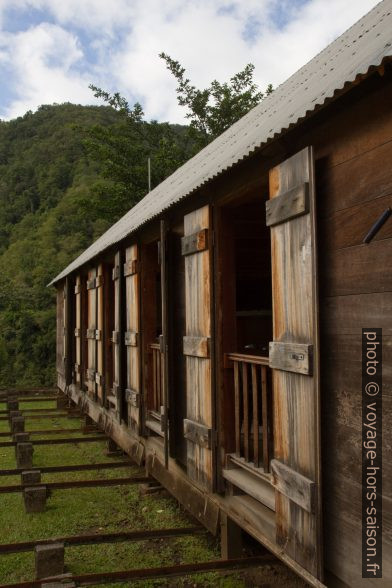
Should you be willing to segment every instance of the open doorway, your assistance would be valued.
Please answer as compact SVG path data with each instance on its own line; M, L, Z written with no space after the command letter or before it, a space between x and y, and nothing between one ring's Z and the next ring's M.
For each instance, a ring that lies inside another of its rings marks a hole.
M221 343L218 350L219 369L219 427L221 474L232 483L236 483L235 468L261 475L268 473L272 447L272 402L268 355L269 343L272 339L272 295L270 231L265 222L265 204L259 193L231 202L218 210L217 253L217 298L220 310L217 328Z

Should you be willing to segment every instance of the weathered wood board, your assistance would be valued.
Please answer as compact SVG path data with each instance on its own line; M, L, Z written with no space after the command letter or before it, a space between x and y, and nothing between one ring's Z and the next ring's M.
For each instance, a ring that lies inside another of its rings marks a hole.
M285 553L318 578L322 579L323 567L321 536L320 466L320 430L317 305L317 291L313 155L312 148L306 148L270 171L270 198L274 199L305 183L309 183L309 212L271 227L272 284L273 298L273 337L275 343L313 345L313 367L311 373L297 373L283 369L273 369L274 443L274 455L277 460L303 476L315 485L313 513L298 505L298 492L290 499L287 495L287 484L282 480L276 480L276 540ZM280 492L279 488L285 488L285 493Z
M103 264L99 264L97 269L96 286L96 302L97 306L96 313L97 311L96 324L96 351L97 355L96 364L96 389L98 398L101 404L103 403L103 399L104 357L103 355L104 349L104 285Z
M187 249L185 259L185 284L186 318L184 345L184 353L189 351L190 341L199 342L196 346L197 355L186 355L187 418L209 429L213 428L212 407L212 385L211 360L206 351L206 340L211 337L211 278L210 255L209 249L197 249L192 253ZM207 490L212 490L213 484L213 450L204 444L197 444L195 436L192 440L187 439L187 469L189 477L203 488ZM206 206L188 214L184 218L184 239L190 236L210 228L210 208ZM204 349L203 353L199 352Z
M126 298L125 302L126 306L126 329L123 342L126 346L126 355L127 359L126 372L126 387L127 393L126 397L128 410L128 427L136 434L140 434L140 427L141 423L140 416L140 359L139 340L138 336L140 311L139 306L139 275L136 270L138 265L138 246L135 244L127 248L125 252L125 262L124 267Z
M82 324L81 319L81 279L80 274L76 276L74 293L75 297L75 334L74 332L75 340L75 360L74 373L75 381L80 387L82 382L81 365L81 361L82 351L81 346L82 342L81 333Z
M88 316L87 337L87 381L88 393L91 398L95 398L96 390L95 375L97 367L97 359L96 340L94 334L97 328L96 316L97 314L97 295L95 286L96 268L89 269L87 280L87 312Z

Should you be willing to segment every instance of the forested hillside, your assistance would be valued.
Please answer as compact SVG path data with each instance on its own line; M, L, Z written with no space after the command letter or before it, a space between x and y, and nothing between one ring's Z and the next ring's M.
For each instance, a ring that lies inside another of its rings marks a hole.
M90 86L96 97L103 99L107 106L86 107L69 104L42 106L34 113L30 112L12 121L0 121L0 386L41 386L55 384L55 290L46 286L62 269L148 192L147 161L151 161L151 187L156 186L202 147L215 138L271 92L273 87L268 86L265 93L260 92L253 78L254 66L250 64L223 85L215 80L205 89L198 89L191 84L179 62L161 53L168 68L177 80L177 99L180 106L186 107L189 127L146 120L141 105L137 103L132 106L119 93L111 94L94 86Z
M147 156L153 148L145 135L146 128L155 141L155 156L160 158L174 142L183 159L186 150L183 128L144 122L137 123L137 128L125 125L123 114L110 107L85 107L69 104L40 107L36 113L29 112L24 116L9 122L0 121L0 387L15 385L52 385L54 381L55 347L55 312L54 289L45 287L53 277L147 192ZM120 163L129 175L128 186L111 178L111 168L117 163L110 153L113 138L126 141L132 152L127 154L128 159ZM158 175L152 179L158 182L181 162L176 160L160 168L156 165Z

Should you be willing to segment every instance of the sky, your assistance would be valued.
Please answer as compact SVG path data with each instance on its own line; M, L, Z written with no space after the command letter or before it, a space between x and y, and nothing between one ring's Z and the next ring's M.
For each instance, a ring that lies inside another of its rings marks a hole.
M81 104L100 104L88 87L91 83L110 92L118 91L132 104L137 101L141 103L148 119L180 123L185 121L185 109L177 104L174 79L159 56L162 51L179 61L196 87L205 89L212 80L227 81L251 61L255 66L255 79L262 91L271 82L275 88L378 3L373 0L0 0L0 119L7 120L17 117L44 104L71 102Z

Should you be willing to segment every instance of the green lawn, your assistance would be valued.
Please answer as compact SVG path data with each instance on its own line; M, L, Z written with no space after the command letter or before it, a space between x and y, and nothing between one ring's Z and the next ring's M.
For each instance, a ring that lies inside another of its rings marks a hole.
M37 514L25 514L22 494L0 494L1 506L0 522L1 528L1 542L4 543L86 533L191 526L195 524L172 498L155 496L139 497L138 486L119 486L115 487L62 490L54 491L48 500L46 512ZM219 558L219 544L207 534L203 535L160 539L141 542L131 542L67 548L65 558L67 571L77 574L94 572L190 563ZM125 457L108 458L104 455L105 443L94 443L34 447L34 466L46 466L94 463L125 459ZM132 582L132 586L221 586L227 588L239 588L245 584L236 573L221 575L210 573L180 579ZM0 556L0 584L15 583L34 579L34 557L33 552ZM109 470L43 474L42 482L66 480L123 477L142 473L138 467L131 466L125 468ZM26 420L26 431L73 427L80 434L80 419L55 418ZM0 448L0 469L16 468L14 447ZM20 476L1 476L0 485L20 484ZM21 404L21 408L34 408L54 406L54 403L26 403ZM8 421L0 421L0 431L9 431ZM106 586L130 586L131 582ZM0 410L5 409L5 404L0 403Z

